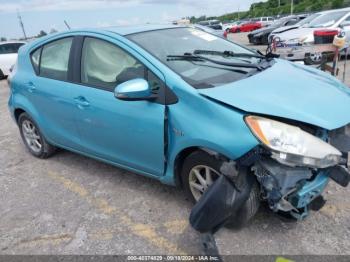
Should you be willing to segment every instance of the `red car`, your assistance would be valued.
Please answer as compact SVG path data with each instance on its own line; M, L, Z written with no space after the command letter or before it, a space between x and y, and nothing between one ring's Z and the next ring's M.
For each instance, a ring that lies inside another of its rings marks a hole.
M248 22L246 23L245 23L235 26L230 29L230 33L246 32L250 32L254 30L262 28L262 24L259 22Z

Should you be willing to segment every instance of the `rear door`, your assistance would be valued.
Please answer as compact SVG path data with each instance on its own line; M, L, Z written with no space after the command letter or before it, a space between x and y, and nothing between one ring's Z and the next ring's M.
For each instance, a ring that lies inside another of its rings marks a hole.
M127 46L111 38L102 36L97 38L93 37L84 37L80 51L80 58L76 58L77 66L75 72L76 84L74 90L74 96L78 101L77 123L81 137L81 145L86 153L132 169L153 175L159 176L163 174L165 161L164 156L164 123L165 105L156 101L124 101L114 98L114 90L117 85L136 78L143 78L148 80L154 92L158 93L160 99L165 85L160 72L149 64L145 60L141 62L142 57L136 58L137 54Z
M31 73L24 82L27 92L27 96L34 105L40 116L41 123L45 124L42 128L46 137L50 140L59 145L77 150L80 143L78 131L75 120L75 115L77 108L74 100L72 96L72 85L70 81L69 71L71 67L70 58L72 51L73 41L74 37L67 37L58 39L45 44L31 53L31 59L36 75L34 78Z

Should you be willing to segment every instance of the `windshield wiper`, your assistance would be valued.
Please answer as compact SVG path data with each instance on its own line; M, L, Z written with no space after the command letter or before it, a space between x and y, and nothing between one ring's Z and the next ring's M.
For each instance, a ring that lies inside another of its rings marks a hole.
M236 53L232 51L223 51L205 50L194 50L193 54L198 55L210 55L226 57L233 57L252 58L256 58L265 59L266 57L262 55L257 54L241 53Z
M281 56L270 52L266 53L268 54L263 54L260 50L256 50L257 54L241 53L236 53L232 51L226 51L220 52L222 51L203 50L196 50L195 49L194 54L200 54L215 55L225 57L233 57L252 58L257 58L264 59L268 61L270 61L274 58L278 58Z
M266 69L265 68L257 64L241 63L236 63L221 61L215 60L202 56L198 55L194 55L190 53L186 53L183 55L168 55L167 57L167 61L180 61L178 60L187 61L207 61L216 64L233 67L250 68L254 68L260 71L264 69Z

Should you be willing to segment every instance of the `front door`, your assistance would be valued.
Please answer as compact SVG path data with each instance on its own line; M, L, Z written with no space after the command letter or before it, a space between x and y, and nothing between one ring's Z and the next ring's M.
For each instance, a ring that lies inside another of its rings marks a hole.
M158 176L163 174L164 168L164 116L165 106L157 102L143 101L124 101L114 98L114 90L117 85L128 80L139 78L147 79L155 75L140 62L124 50L113 43L95 38L85 37L81 52L80 84L76 84L74 88L74 97L78 110L77 123L81 137L83 150L92 155L135 170ZM155 90L160 85L152 81Z

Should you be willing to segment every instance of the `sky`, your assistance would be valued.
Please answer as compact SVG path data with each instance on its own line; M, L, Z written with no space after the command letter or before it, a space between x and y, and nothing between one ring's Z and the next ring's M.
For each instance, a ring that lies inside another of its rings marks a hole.
M221 15L239 10L244 11L249 9L251 3L263 1L265 0L0 0L0 37L5 37L9 39L21 37L23 36L17 16L17 9L22 18L27 36L37 35L41 29L49 33L52 28L59 31L67 30L64 21L65 19L72 28L91 27L99 27L153 23L167 23L187 16L214 15Z

